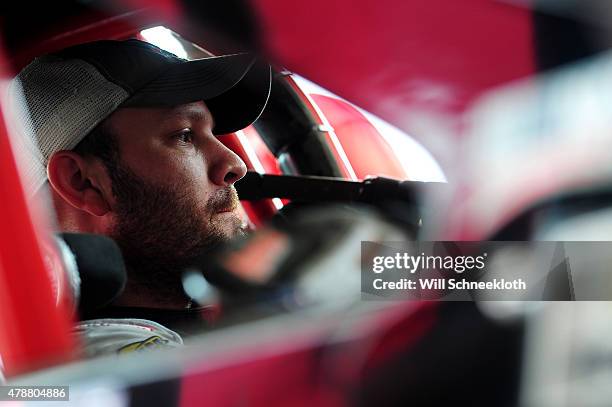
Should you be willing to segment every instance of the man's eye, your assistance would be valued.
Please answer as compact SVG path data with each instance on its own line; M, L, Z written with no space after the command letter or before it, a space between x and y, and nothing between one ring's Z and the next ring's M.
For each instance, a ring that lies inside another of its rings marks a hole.
M189 144L193 143L193 141L194 135L192 131L188 129L186 129L180 132L175 136L177 140L181 141L180 142Z

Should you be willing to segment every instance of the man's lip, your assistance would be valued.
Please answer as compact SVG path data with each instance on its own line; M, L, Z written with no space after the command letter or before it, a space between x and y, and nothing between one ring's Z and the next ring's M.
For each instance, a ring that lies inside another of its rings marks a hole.
M219 210L215 213L221 213L232 212L236 210L237 209L237 205L234 204L234 205L229 206L225 208Z

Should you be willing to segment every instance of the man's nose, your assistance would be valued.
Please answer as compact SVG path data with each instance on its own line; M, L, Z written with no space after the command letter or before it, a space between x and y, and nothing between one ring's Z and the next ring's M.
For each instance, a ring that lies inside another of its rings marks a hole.
M247 169L245 164L240 157L224 145L217 139L215 139L215 158L211 169L209 173L209 177L214 184L221 186L230 186L246 175Z

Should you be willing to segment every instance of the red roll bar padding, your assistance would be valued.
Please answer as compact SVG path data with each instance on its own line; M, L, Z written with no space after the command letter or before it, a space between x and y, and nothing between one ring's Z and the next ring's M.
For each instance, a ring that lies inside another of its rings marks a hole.
M13 154L6 124L11 118L5 116L6 106L2 106L0 117L0 354L4 372L8 377L67 360L75 351L74 341L70 335L71 322L68 313L61 306L57 307L51 284L51 274L47 271L42 255L41 237L44 231L42 227L36 224L32 209L27 205L25 192L18 173L16 158ZM4 95L5 89L0 88Z

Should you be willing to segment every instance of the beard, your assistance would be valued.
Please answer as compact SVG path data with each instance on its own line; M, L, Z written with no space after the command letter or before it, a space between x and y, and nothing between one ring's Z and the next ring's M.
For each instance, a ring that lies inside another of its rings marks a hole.
M161 303L174 299L186 298L181 282L181 277L184 270L194 264L194 260L210 252L223 243L237 236L243 235L242 220L237 216L214 217L216 213L224 209L237 207L239 201L235 188L231 186L218 191L208 199L204 206L187 191L181 190L179 186L168 186L154 184L142 178L123 166L118 165L109 172L116 201L115 209L116 219L110 235L118 244L122 251L128 272L129 285L134 289Z

